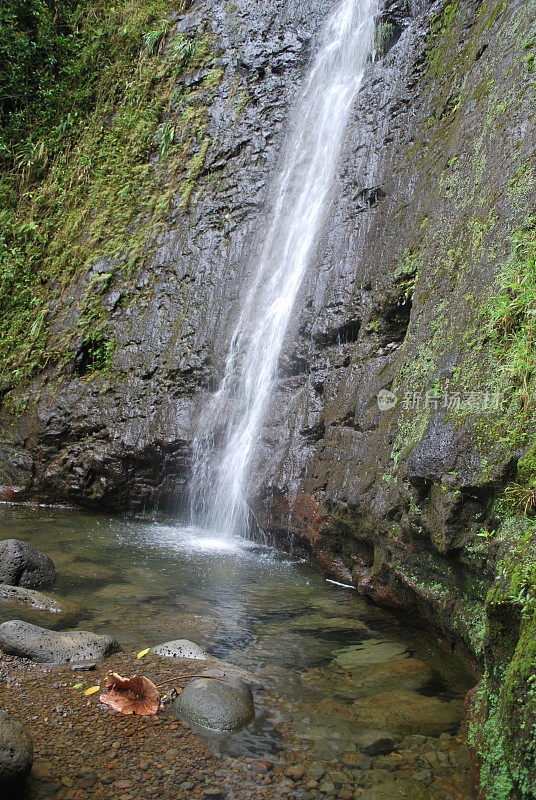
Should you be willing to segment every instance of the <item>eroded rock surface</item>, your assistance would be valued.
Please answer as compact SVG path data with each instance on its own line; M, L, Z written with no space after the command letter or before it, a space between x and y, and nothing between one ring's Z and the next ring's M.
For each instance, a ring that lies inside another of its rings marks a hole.
M118 648L117 644L111 636L101 635L86 631L66 631L56 632L19 620L11 620L0 625L0 649L5 653L29 659L33 661L44 663L57 663L90 661L99 659Z

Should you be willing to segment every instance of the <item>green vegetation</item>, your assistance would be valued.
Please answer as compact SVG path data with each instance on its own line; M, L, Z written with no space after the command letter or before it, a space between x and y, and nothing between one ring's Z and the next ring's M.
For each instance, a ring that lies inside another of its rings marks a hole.
M531 402L530 384L536 367L536 316L534 312L536 305L536 217L531 215L526 220L524 225L512 234L510 256L499 276L497 292L488 303L484 310L487 318L487 332L494 344L496 359L506 374L506 378L511 390L521 398L523 406L528 408Z
M100 0L83 3L29 0L13 4L4 13L0 49L9 68L3 74L1 107L3 128L0 157L0 356L4 379L16 384L25 381L34 370L71 360L76 342L103 342L91 363L96 370L105 366L113 350L102 299L116 281L130 277L149 257L152 240L164 224L173 199L178 193L182 210L190 203L208 150L207 110L223 73L213 66L216 55L214 38L205 33L193 38L173 34L169 13L186 10L190 0L133 0L113 6ZM68 293L75 278L78 285L68 338L50 335L54 320L73 302L73 297L57 306L57 299ZM190 88L180 83L180 76L197 67L203 70L203 78ZM91 276L90 271L97 259L105 259L106 268Z
M536 749L535 744L536 722L536 603L535 589L536 569L536 526L532 521L509 518L503 524L502 529L509 543L497 569L497 576L486 600L486 632L487 656L485 673L473 700L469 733L469 741L481 760L481 783L486 789L486 796L492 800L508 800L512 797L533 798L536 785Z
M383 22L378 25L375 32L374 47L378 58L383 58L388 51L393 41L393 39L396 34L396 27L393 23L387 22Z

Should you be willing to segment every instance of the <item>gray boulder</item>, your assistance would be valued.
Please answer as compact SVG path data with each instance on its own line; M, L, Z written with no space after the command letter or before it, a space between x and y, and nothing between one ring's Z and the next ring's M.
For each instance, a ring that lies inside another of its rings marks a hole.
M238 678L228 676L225 680L217 679L199 678L188 683L172 706L173 713L182 720L201 727L216 731L237 731L249 724L255 718L255 711L253 697L250 687Z
M111 636L101 635L86 631L53 631L19 620L11 620L0 625L0 649L5 653L26 658L42 663L58 663L92 661L101 658L119 647Z
M0 583L30 587L40 586L52 583L55 579L56 575L54 564L48 556L23 541L15 539L7 539L0 542Z
M4 711L0 711L0 786L22 779L29 773L33 762L33 747L30 735L22 723L12 718Z
M184 639L178 639L163 643L152 648L152 652L158 655L170 658L201 660L209 660L213 658L202 648L194 642Z

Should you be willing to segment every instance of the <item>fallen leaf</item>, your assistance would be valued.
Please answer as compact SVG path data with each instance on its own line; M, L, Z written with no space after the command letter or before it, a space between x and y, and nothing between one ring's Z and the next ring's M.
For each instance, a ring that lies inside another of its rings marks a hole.
M138 653L136 657L139 659L145 656L150 650L150 648L147 648L139 652Z
M133 676L129 678L125 678L115 673L109 673L105 685L109 692L100 696L99 701L124 714L155 715L160 707L160 695L156 687L148 678L141 676Z
M89 688L84 692L85 696L88 696L93 694L99 691L100 690L100 686L98 684L97 686L93 686Z
M78 683L73 686L73 689L79 689L83 687L84 686L84 682L80 682L82 683Z

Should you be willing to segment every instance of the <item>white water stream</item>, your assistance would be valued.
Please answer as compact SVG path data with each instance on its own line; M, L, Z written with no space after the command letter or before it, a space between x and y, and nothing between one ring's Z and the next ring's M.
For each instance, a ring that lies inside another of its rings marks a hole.
M329 203L329 194L337 167L344 130L354 100L361 83L367 59L373 45L375 0L343 0L327 20L320 47L297 101L282 158L282 168L277 180L267 233L259 253L252 255L252 283L245 295L227 356L223 381L202 412L195 448L191 490L192 517L194 521L221 536L244 535L249 524L245 492L248 471L271 391L284 338L296 296L322 226ZM215 449L211 432L224 426L223 447Z

